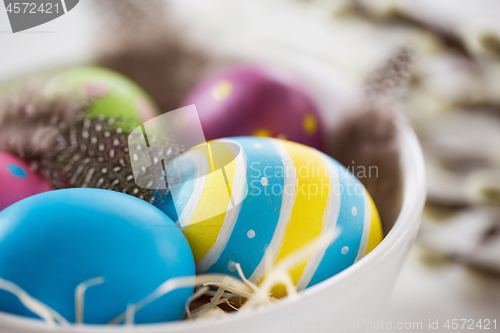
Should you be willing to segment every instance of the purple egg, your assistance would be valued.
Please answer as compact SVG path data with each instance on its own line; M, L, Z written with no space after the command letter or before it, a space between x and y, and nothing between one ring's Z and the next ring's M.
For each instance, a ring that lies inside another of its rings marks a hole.
M26 162L16 157L0 151L0 182L1 186L0 193L0 211L4 209L12 204L25 198L39 193L52 190L51 185L41 176L30 169Z
M231 68L213 75L205 80L194 89L183 102L183 106L195 104L197 108L206 139L210 140L223 137L242 136L265 136L282 138L304 144L318 149L322 149L323 139L323 133L321 121L317 106L302 88L287 75L261 66L251 65L244 65Z

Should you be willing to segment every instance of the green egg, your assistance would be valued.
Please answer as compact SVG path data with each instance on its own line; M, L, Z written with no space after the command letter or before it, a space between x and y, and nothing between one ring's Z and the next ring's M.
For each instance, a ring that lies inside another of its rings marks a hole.
M73 68L60 72L50 79L46 88L46 92L47 96L53 96L57 94L64 93L84 98L90 98L91 103L86 112L88 117L96 117L100 116L111 117L122 117L127 119L116 123L125 130L132 130L140 124L160 114L158 108L145 91L130 79L114 71L103 68L90 66Z

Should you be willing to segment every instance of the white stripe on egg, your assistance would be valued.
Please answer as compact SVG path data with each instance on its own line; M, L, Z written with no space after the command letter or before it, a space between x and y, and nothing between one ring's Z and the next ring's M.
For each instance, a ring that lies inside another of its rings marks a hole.
M203 190L205 186L206 177L201 177L207 174L208 170L208 161L204 154L194 151L193 151L188 154L194 154L197 158L193 161L197 161L198 165L195 169L198 173L193 177L196 177L193 192L188 201L183 209L181 214L176 222L176 223L182 230L188 226L194 214L197 207L202 194ZM174 193L177 189L176 186L171 186L172 196L175 197Z

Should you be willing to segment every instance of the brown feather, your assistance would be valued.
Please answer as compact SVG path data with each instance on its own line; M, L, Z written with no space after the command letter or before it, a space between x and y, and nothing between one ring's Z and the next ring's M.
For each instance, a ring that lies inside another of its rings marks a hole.
M98 43L97 64L116 71L130 78L140 85L153 99L159 107L162 113L177 109L184 98L195 85L210 72L227 63L227 59L211 56L207 50L202 50L190 44L182 30L182 26L172 24L168 9L163 1L139 2L132 0L122 0L118 1L93 1L95 8L102 25L106 27Z
M41 93L43 85L38 83L29 83L17 92L0 102L0 151L8 152L25 160L30 163L36 168L38 161L50 152L54 146L56 138L59 134L60 129L67 126L74 121L75 117L87 107L89 101L78 99L68 95L59 95L49 99Z
M400 92L404 90L409 81L413 56L412 51L405 47L399 50L369 76L365 84L365 97L357 108L349 111L346 115L329 134L329 148L328 153L348 168L358 177L372 197L381 217L383 228L386 233L391 229L399 213L401 202L401 176L397 130L395 123L395 102Z

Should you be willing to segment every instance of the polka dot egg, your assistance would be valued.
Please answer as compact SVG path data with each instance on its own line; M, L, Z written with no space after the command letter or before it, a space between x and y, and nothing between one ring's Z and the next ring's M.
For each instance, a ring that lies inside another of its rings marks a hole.
M245 65L231 68L215 74L204 81L184 100L183 105L196 105L205 135L208 140L226 137L247 135L271 137L277 137L297 142L320 149L323 143L322 125L318 110L314 102L302 88L289 76L278 71L255 65Z
M191 176L205 174L207 160L203 161L199 154L189 152L182 157L185 172L184 179L195 179L180 185L180 189L174 197L175 211L169 204L162 208L167 214L178 213L172 218L177 219L193 251L198 273L223 273L238 276L234 264L239 263L246 277L254 283L262 279L264 271L264 257L266 250L276 263L329 230L338 227L342 234L324 251L313 255L290 272L299 290L318 283L340 272L359 260L381 241L382 231L378 213L370 196L360 182L346 168L330 157L315 149L289 141L270 138L238 137L218 141L237 145L240 149L235 154L233 163L228 163L224 168L230 190L230 196L224 183L216 177L196 177ZM234 208L220 214L212 211L219 206L230 207L235 202ZM246 196L240 201L242 189L247 189ZM276 290L275 296L284 296Z
M2 210L16 202L27 197L43 192L52 190L50 184L41 176L30 169L27 163L16 157L6 153L0 152L0 210Z

